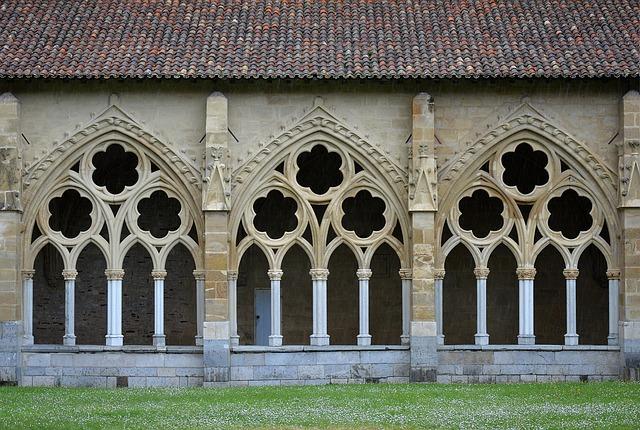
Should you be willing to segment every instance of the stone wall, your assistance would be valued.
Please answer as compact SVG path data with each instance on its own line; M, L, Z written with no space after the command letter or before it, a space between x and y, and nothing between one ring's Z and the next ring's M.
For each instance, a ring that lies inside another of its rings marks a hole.
M458 382L468 383L541 382L558 382L615 380L620 378L620 352L618 347L560 346L541 345L531 348L526 347L474 346L449 348L445 347L439 348L438 355L439 364L438 369L437 382L443 383Z
M265 350L258 347L237 347L232 350L231 357L230 385L242 386L251 385L313 385L345 383L386 382L408 382L410 365L409 349L405 347L379 347L373 346L368 348L340 346L317 348L307 346Z
M0 322L0 385L13 385L17 383L19 370L18 364L19 348L19 334L21 330L21 323L12 321Z
M176 387L201 386L203 382L203 359L201 351L196 353L196 348L181 349L177 348L169 349L165 352L157 352L149 348L130 348L120 351L109 351L104 347L87 347L80 349L76 347L36 347L23 349L20 385L27 386L79 386L108 388L117 387Z

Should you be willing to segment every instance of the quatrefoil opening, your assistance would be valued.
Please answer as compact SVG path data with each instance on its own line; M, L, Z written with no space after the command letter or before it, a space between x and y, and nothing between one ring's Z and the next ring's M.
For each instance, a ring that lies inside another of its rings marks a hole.
M499 231L504 226L504 220L501 214L504 209L504 205L501 199L496 197L491 197L487 191L483 190L476 190L469 196L462 198L459 202L458 207L460 211L459 224L461 228L467 231L471 231L474 236L479 239L485 238L493 231Z
M115 195L119 194L124 191L125 187L134 185L138 180L138 173L136 170L138 163L138 159L136 155L130 152L126 152L122 146L116 144L112 144L104 151L96 153L92 159L92 163L96 170L93 172L92 179L95 184L99 186L105 186L108 192Z
M169 232L175 231L180 227L181 223L179 215L181 208L180 202L176 199L168 196L166 192L162 191L154 191L150 196L139 201L137 207L139 215L137 222L139 228L144 231L148 232L154 237L159 239L167 236Z
M310 188L312 192L318 195L323 195L333 187L339 186L343 180L343 175L340 169L342 162L340 155L334 152L330 152L322 145L315 145L310 151L306 151L299 154L296 160L299 170L296 176L296 181L300 186Z
M561 233L564 238L572 240L577 238L581 232L587 231L593 226L593 219L591 215L592 203L587 197L580 196L575 190L568 189L559 196L550 199L547 206L550 214L548 225L551 230Z
M373 232L382 230L386 223L384 212L386 208L385 202L381 198L375 197L367 190L361 190L353 197L349 197L344 200L342 204L342 209L344 213L341 221L344 229L353 232L360 238L368 238Z
M503 178L503 182L509 186L515 186L520 193L524 195L530 194L537 186L541 186L547 184L549 180L549 175L546 169L548 162L547 155L542 151L533 149L532 146L526 143L521 143L516 147L514 151L503 154L501 160L504 167Z
M91 214L93 207L91 202L88 198L81 196L79 192L75 190L70 189L63 192L62 196L53 198L49 203L48 208L51 215L49 219L49 225L52 230L57 231L67 238L72 239L76 237L82 232L86 231L90 228L92 223Z
M256 200L253 205L253 210L255 214L253 221L254 227L259 231L264 233L273 240L281 239L287 233L295 230L298 224L296 213L298 205L294 199L290 197L285 197L281 191L277 190L271 190L265 197L261 197Z

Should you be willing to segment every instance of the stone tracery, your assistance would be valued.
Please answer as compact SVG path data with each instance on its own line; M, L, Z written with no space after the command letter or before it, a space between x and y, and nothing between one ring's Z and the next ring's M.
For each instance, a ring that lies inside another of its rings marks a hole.
M538 255L548 246L552 246L559 251L567 274L576 271L583 252L590 244L600 250L610 266L615 267L616 247L599 236L600 231L616 224L615 211L609 200L611 191L607 183L594 180L601 172L560 150L560 144L526 125L497 141L475 160L471 171L447 188L439 221L441 228L448 223L453 233L443 242L439 258L442 266L449 253L459 244L464 244L473 257L477 271L486 267L497 245L504 244L513 254L519 267L520 317L519 343L533 343L535 338L533 323L533 295ZM476 343L487 344L489 336L486 332L486 282L477 276L477 322ZM575 322L575 278L566 277L568 306L565 342L575 344L578 340ZM481 193L491 196L504 207L502 226L495 214L498 210L485 203L484 207L470 204L470 197L480 197ZM617 327L610 326L609 341L616 343ZM616 301L609 304L610 313L618 305ZM545 316L536 311L536 321ZM446 335L440 326L440 336ZM499 134L509 130L506 126Z

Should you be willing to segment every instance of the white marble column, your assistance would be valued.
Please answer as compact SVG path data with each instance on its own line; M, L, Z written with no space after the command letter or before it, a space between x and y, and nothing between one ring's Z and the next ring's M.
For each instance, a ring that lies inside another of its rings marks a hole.
M411 298L412 276L412 269L400 269L399 274L401 279L402 287L402 326L401 343L407 346L410 342L411 309Z
M536 273L536 269L532 267L522 267L516 269L519 285L519 327L518 344L535 344L534 325L534 280Z
M268 270L268 275L270 280L271 292L271 333L269 337L269 346L281 346L283 338L281 334L281 300L280 285L283 274L282 270Z
M72 346L76 344L76 338L74 330L75 326L75 281L78 273L76 270L66 269L62 273L65 284L65 334L63 338L63 345L72 345Z
M33 330L33 279L35 272L34 270L23 270L22 273L23 299L23 344L30 345L34 343Z
M476 285L477 319L477 327L475 337L475 345L488 345L489 341L489 336L487 332L486 305L486 284L489 273L489 269L486 267L478 267L474 269L474 274L476 278Z
M151 272L154 282L154 327L153 344L158 347L162 347L166 346L166 338L164 330L164 283L167 273L165 270L154 270Z
M445 337L443 330L443 282L445 275L445 269L435 269L434 272L435 302L436 328L437 343L443 346Z
M229 307L230 329L231 333L230 336L231 346L239 346L239 338L237 324L238 324L237 317L237 287L238 271L228 271L227 274L229 297Z
M197 325L195 341L197 346L203 346L203 331L204 321L205 299L205 271L201 270L194 270L193 275L196 281L196 321Z
M577 333L576 312L576 283L579 272L576 268L570 268L563 271L563 275L565 276L566 290L566 324L565 345L578 345L579 337Z
M369 332L369 280L373 272L369 269L358 269L356 272L359 284L359 333L357 337L357 344L361 346L366 346L371 345L371 336Z
M313 295L313 333L310 338L310 344L314 346L324 346L329 345L330 340L327 331L327 281L329 273L328 269L311 269L310 274L312 279Z
M104 271L107 278L107 323L106 346L123 346L122 323L122 282L124 275L124 270L120 269L108 269Z
M608 270L607 272L609 292L609 300L608 304L609 316L609 324L608 345L619 345L619 294L620 270Z

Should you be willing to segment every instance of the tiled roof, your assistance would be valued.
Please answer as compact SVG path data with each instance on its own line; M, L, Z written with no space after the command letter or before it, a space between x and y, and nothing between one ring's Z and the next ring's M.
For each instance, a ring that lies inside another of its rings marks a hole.
M0 4L0 77L101 78L153 77L174 78L411 78L440 77L587 77L640 76L640 0L239 0L3 0Z

